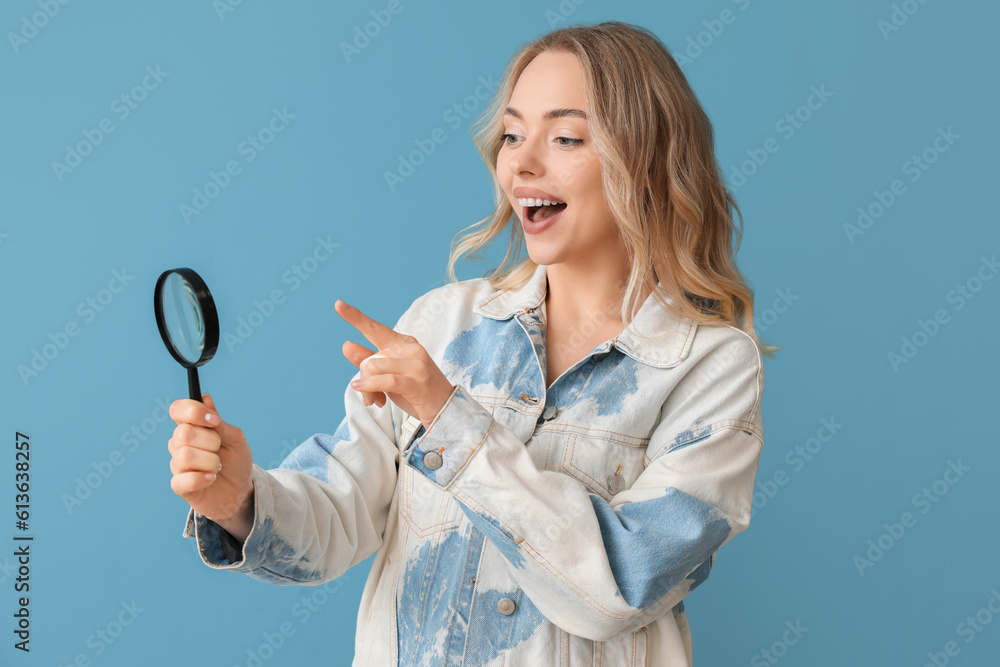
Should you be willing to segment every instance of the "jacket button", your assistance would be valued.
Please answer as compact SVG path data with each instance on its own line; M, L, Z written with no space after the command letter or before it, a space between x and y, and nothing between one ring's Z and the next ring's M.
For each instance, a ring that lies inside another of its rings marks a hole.
M612 494L617 494L625 490L626 482L622 476L616 474L611 476L609 479L608 486Z
M430 470L437 470L442 466L443 460L440 454L436 451L429 451L423 456L423 465Z
M542 414L542 418L546 420L550 420L557 416L559 411L555 406L549 405L544 410Z
M497 609L500 614L507 616L513 614L515 610L515 603L511 599L507 598L503 598L498 602Z

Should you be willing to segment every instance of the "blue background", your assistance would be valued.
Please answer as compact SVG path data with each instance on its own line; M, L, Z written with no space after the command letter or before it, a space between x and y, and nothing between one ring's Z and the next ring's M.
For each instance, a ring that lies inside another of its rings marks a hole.
M996 216L987 196L997 172L996 3L939 1L807 3L718 0L698 3L530 2L402 2L402 10L350 57L342 51L388 3L244 2L221 12L208 0L172 3L72 2L46 18L41 1L15 0L0 9L3 157L0 161L0 277L2 283L0 517L0 664L69 665L81 655L95 665L247 665L269 634L294 630L262 664L349 664L366 563L325 588L279 587L207 568L181 533L188 505L170 490L167 446L174 424L157 407L187 395L183 370L166 354L156 329L151 298L156 277L165 269L190 265L202 274L216 297L223 330L232 333L277 288L284 298L241 344L221 349L200 375L225 419L245 430L258 463L270 468L314 432L332 432L344 415L343 392L355 369L339 351L344 340L365 341L333 311L339 297L391 326L413 299L443 282L451 237L492 212L492 185L468 131L485 102L474 95L484 79L494 86L515 49L556 26L614 19L649 27L673 50L715 126L718 159L742 209L746 230L738 261L756 292L760 334L785 349L766 361L765 436L752 528L722 550L709 581L687 600L697 665L769 664L765 650L785 665L922 665L955 641L951 665L989 665L1000 650L1000 619L961 632L1000 588L999 539L991 518L1000 500L995 414L1000 281L976 282L977 270L1000 249ZM15 431L31 434L31 654L12 649ZM180 211L232 159L241 170L188 222ZM439 127L447 139L392 188L385 177ZM239 144L268 125L276 108L294 116L250 162ZM52 168L104 120L114 127L71 172ZM72 322L80 328L36 376L17 371ZM897 180L905 190L859 235L844 231ZM124 118L115 99L141 85L149 67L165 73ZM320 238L340 246L298 284L289 272L316 250ZM111 644L99 639L126 604L142 610ZM479 277L503 256L499 244L485 259L459 265L459 278ZM106 292L115 270L134 276L118 294ZM832 95L815 109L799 109L822 86ZM898 539L886 531L906 512L914 518ZM798 111L804 119L790 136L777 122ZM894 368L888 354L902 354L905 337L917 353ZM952 484L942 481L951 461L969 469ZM784 640L787 623L809 629L792 645ZM919 334L940 309L946 318L929 337ZM934 162L919 172L906 163L925 152ZM954 135L943 153L933 148L939 130ZM78 304L113 295L99 313ZM913 501L927 487L937 502ZM970 299L954 297L958 285L968 285ZM842 425L831 438L824 419ZM466 118L448 110L466 103Z

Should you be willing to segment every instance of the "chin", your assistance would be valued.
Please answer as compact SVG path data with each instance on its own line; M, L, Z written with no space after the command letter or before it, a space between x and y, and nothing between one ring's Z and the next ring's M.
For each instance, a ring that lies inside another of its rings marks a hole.
M546 251L536 248L531 248L531 244L528 242L528 254L531 260L537 265L542 265L547 266L559 263L561 261L558 252Z

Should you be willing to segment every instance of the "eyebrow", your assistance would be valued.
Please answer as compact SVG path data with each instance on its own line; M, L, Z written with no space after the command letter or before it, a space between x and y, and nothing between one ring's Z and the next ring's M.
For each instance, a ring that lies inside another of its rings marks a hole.
M556 118L565 117L576 117L587 121L587 116L585 112L581 110L573 108L557 108L546 111L542 117L544 121L552 120ZM515 108L507 107L504 112L505 115L509 114L520 120L524 120L522 116Z

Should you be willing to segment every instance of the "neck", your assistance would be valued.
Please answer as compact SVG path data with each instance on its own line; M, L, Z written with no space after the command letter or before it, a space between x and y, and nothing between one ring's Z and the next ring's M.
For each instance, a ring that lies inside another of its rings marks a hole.
M574 322L593 320L616 324L623 328L627 324L621 321L620 312L629 271L627 260L614 262L594 263L587 266L560 263L547 266L546 271L548 284L545 302L547 312L551 315L554 311L559 319ZM648 289L643 297L648 296Z

